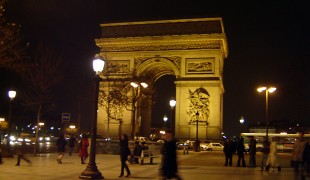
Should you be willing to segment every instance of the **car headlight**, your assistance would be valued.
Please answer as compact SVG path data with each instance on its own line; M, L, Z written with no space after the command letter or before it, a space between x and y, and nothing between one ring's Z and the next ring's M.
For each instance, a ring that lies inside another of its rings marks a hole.
M14 136L10 136L10 141L16 141L16 138Z

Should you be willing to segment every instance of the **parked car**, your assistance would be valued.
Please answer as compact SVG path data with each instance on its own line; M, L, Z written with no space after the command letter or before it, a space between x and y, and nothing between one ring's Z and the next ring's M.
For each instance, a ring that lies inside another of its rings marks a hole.
M206 150L209 151L223 151L224 146L222 144L218 143L209 143L207 146Z
M210 142L211 141L206 140L201 142L200 143L200 150L207 150L207 147Z
M185 142L177 142L176 145L178 150L183 150L184 148L185 147L189 145Z
M139 136L138 138L137 135L134 139L136 140L134 141L145 142L150 141L147 137L143 137Z
M164 140L158 140L155 142L160 143L164 143Z

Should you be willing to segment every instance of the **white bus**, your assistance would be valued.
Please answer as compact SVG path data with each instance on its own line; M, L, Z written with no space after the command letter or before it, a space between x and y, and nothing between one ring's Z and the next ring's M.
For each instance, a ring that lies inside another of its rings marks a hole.
M293 150L293 147L296 140L299 136L299 134L294 134L276 133L268 133L268 137L269 139L273 137L277 143L277 147L278 151L282 151L289 152ZM263 137L266 137L266 133L241 133L241 135L244 139L244 143L246 151L248 150L249 146L249 138L247 137L253 136L255 140L256 138L257 144L257 150L260 151L262 150L262 143ZM309 140L310 140L310 134L304 134L304 137Z

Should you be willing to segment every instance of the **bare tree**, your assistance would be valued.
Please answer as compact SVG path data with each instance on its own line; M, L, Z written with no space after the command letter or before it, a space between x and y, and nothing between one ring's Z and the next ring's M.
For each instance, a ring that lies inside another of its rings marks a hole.
M106 87L100 90L98 102L100 106L104 107L107 113L108 123L108 134L109 132L109 126L111 119L118 120L120 124L119 134L121 134L122 116L123 110L132 111L131 124L131 138L134 138L135 133L136 119L136 111L140 108L144 107L146 105L139 103L142 97L146 94L151 95L150 90L146 93L144 89L138 88L134 88L129 84L133 81L137 79L146 79L146 77L140 78L135 78L134 72L126 72L129 74L121 76L123 78L119 78L119 76L111 76L118 73L118 67L107 63L107 68L104 72L105 79L106 83L105 82Z
M2 67L10 69L17 71L19 71L22 66L20 66L20 62L26 58L26 54L25 47L22 43L21 27L18 25L14 23L8 21L4 13L5 11L4 6L6 1L4 0L0 0L0 67Z
M21 92L24 104L27 107L32 111L36 113L37 121L37 130L38 130L38 125L41 118L44 114L50 111L55 107L53 102L55 94L55 89L56 85L60 82L63 77L61 71L62 57L58 56L50 49L40 44L37 49L33 59L31 59L24 61L23 65L25 68L20 74L26 85L26 88ZM38 136L38 131L35 135ZM36 155L36 148L34 152Z
M107 118L108 126L107 133L109 137L109 127L111 120L114 120L119 121L120 126L119 127L119 136L121 133L121 129L123 113L124 109L131 103L128 100L131 87L128 80L126 79L111 79L107 78L106 81L106 87L100 90L99 94L99 98L98 100L99 106L103 107L106 110L107 114ZM106 73L106 77L110 77L107 75Z

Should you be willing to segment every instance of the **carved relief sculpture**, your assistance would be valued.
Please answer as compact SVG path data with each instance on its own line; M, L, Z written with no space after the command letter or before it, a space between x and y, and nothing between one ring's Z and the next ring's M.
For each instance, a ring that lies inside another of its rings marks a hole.
M210 96L207 90L203 88L197 88L193 93L190 89L189 92L189 98L190 104L187 113L189 117L189 124L197 123L196 122L196 112L200 113L199 114L198 120L200 123L204 123L207 125L208 120L210 111L209 110L209 102L210 104L209 98Z

